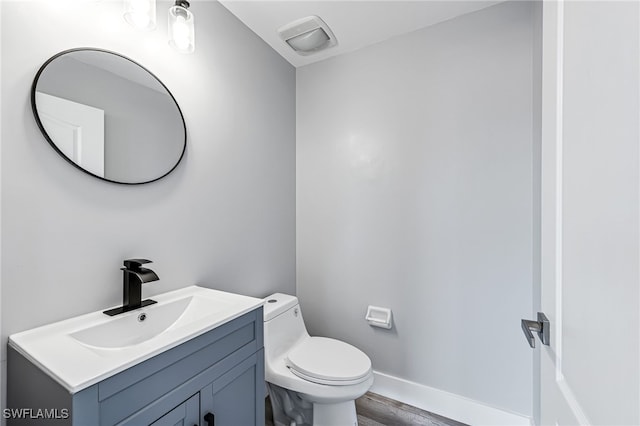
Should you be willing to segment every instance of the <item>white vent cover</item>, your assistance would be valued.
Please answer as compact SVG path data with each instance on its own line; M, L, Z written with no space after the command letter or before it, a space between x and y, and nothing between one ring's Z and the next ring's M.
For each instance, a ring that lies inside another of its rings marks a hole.
M278 29L279 35L291 48L299 54L304 56L309 55L328 48L337 45L337 39L329 27L322 19L317 16L311 16L302 18L285 25Z

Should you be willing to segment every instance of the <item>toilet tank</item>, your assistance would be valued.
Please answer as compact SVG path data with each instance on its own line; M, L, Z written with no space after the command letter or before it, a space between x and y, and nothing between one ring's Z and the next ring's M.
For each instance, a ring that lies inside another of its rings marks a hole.
M280 293L276 293L264 298L264 339L265 355L271 359L283 355L300 340L309 336L305 326L298 300L295 296Z

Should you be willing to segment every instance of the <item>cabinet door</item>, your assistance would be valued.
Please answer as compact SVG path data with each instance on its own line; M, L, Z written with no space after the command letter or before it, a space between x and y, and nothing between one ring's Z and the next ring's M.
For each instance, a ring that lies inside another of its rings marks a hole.
M201 402L200 412L201 426L236 426L240 425L247 426L264 424L264 374L262 366L262 349L236 366L211 384L200 390Z
M198 419L199 415L199 394L195 394L186 401L173 409L154 422L153 422L151 426L186 426L199 425Z

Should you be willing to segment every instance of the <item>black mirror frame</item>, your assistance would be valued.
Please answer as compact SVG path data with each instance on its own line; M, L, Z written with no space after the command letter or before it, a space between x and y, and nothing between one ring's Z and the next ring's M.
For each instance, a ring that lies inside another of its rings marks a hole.
M134 60L118 53L104 49L88 47L82 48L74 48L62 51L48 59L40 68L36 74L31 87L30 97L33 114L36 122L41 132L47 141L61 157L78 169L85 173L101 180L113 183L125 185L139 185L154 182L165 177L178 167L184 156L187 144L187 132L185 119L179 105L171 92L159 78L145 67ZM164 174L156 178L147 181L139 182L122 182L106 178L92 173L79 166L64 154L56 145L47 133L40 119L36 105L36 87L41 74L50 63L59 57L77 51L92 51L110 54L126 60L136 65L145 71L159 83L166 91L171 98L175 105L181 118L184 131L184 139L183 148L179 158L173 167Z

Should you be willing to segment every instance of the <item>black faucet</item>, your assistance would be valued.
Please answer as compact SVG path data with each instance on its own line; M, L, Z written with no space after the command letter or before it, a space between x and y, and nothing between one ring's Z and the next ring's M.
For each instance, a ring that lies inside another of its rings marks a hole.
M156 301L150 299L142 300L142 284L159 280L159 278L155 272L147 268L142 268L142 264L151 263L151 260L141 259L129 259L124 261L123 274L123 306L105 311L104 313L111 316L126 312L146 306L157 303Z

